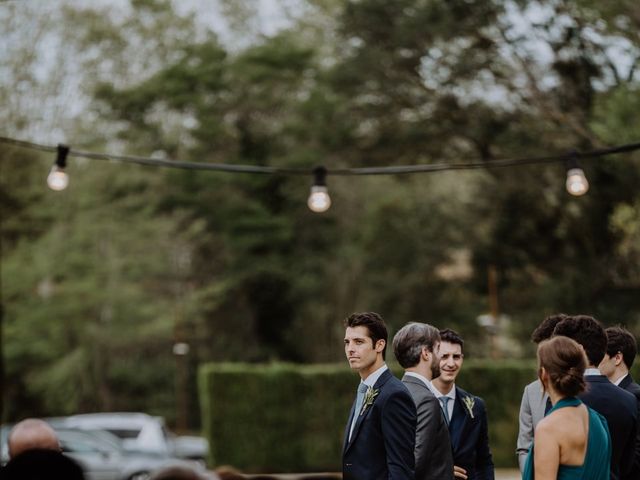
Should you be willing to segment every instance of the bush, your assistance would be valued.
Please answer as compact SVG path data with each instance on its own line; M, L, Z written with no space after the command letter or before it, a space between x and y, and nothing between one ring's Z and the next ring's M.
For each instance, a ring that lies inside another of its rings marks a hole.
M296 365L279 363L266 365L222 363L203 365L199 373L199 384L204 434L210 440L212 465L230 464L248 472L297 472L340 471L343 435L350 407L354 398L359 378L344 365ZM473 361L467 360L458 380L459 386L485 399L489 417L490 441L496 467L517 468L515 449L518 427L518 413L524 386L536 377L535 361L502 361L498 364L490 361ZM401 371L394 367L394 373L400 378Z

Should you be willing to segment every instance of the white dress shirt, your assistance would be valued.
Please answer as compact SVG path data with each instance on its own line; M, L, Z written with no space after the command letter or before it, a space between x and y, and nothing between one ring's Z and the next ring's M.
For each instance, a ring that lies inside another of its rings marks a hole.
M448 397L450 400L447 405L447 418L451 419L452 417L454 406L456 395L455 384L452 388L446 395L442 394L431 382L430 384L431 390L439 401L441 397Z
M388 368L386 364L382 364L384 365L372 373L363 381L360 382L363 383L369 387L373 387L377 381L380 377Z

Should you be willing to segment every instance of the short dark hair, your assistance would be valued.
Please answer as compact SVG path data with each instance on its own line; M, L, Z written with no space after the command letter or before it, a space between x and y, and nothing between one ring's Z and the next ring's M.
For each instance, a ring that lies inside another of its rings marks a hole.
M393 339L393 345L394 353L399 364L405 369L418 365L423 346L431 352L436 344L440 339L439 330L432 326L424 323L411 322L407 324L398 331Z
M635 337L627 330L621 326L613 326L615 327L610 327L605 330L607 337L607 344L606 353L611 357L615 356L619 351L622 354L624 363L629 370L632 366L637 354L637 343Z
M552 335L555 336L562 335L570 338L582 345L589 361L590 365L598 366L604 357L607 345L607 337L604 328L594 317L586 315L576 315L574 316L569 316L557 324Z
M441 329L440 331L441 342L446 342L460 345L461 349L461 353L465 354L464 353L464 341L462 337L458 333L451 329Z
M378 340L385 340L385 347L383 348L382 355L383 359L385 359L386 353L386 345L388 338L388 334L386 325L382 317L378 314L374 312L357 312L350 315L344 322L345 327L350 327L352 328L362 326L366 328L372 341L374 347Z
M565 396L574 396L580 394L585 390L586 384L584 378L584 373L586 366L586 361L584 353L577 342L572 339L565 336L556 336L550 339L544 340L539 344L537 353L538 357L539 368L544 368L548 375L549 380L554 389L559 393Z
M531 335L531 341L536 344L538 344L542 341L548 339L552 337L555 326L561 321L567 318L569 315L562 313L548 315L535 329Z

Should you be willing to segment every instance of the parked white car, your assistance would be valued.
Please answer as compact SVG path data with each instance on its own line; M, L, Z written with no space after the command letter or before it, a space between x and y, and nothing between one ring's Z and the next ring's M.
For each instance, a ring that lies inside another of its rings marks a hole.
M60 420L64 426L71 428L86 429L90 430L97 429L105 430L120 438L125 449L138 451L142 451L199 461L204 464L208 454L208 443L205 438L194 436L177 436L168 430L162 417L153 416L143 413L135 413L122 412L118 413L98 413L73 415Z
M192 469L200 474L204 478L216 478L208 475L203 466L196 462L190 461L148 451L136 451L123 449L121 440L107 431L97 430L64 428L60 427L60 419L55 419L52 423L64 455L76 461L82 469L87 480L148 480L152 474L162 468L176 466ZM2 447L0 463L5 464L8 460L7 437L12 425L3 425L0 431L0 436Z

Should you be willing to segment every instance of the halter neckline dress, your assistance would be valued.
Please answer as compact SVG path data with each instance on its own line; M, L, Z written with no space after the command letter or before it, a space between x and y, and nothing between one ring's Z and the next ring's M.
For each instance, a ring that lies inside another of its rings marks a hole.
M587 407L589 418L589 428L586 453L583 465L559 465L557 480L610 480L611 441L607 423L602 415ZM530 449L522 476L522 480L534 480L534 444ZM559 401L547 413L545 417L553 412L562 408L579 406L583 403L576 397L568 397Z

